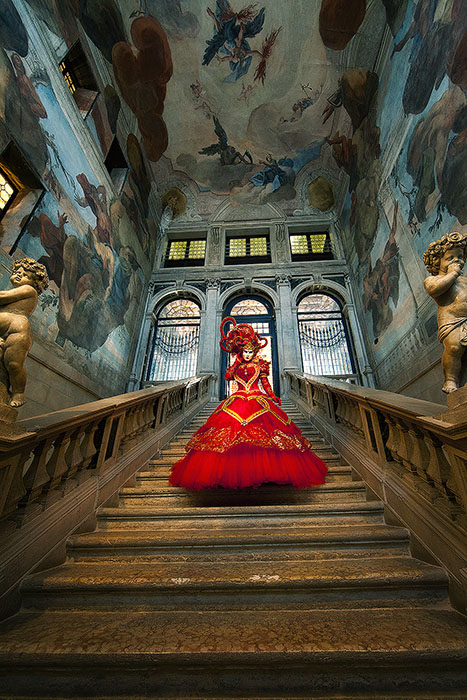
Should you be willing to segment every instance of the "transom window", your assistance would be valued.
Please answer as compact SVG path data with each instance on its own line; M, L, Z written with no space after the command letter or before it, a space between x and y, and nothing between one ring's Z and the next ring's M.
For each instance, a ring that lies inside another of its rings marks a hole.
M336 300L325 294L311 294L304 297L299 303L297 312L299 328L299 334L304 373L320 376L350 376L354 374L354 369L352 357L350 350L350 340L346 324L340 307Z
M319 259L319 260L330 259L334 258L329 232L327 231L320 232L293 234L290 235L290 241L292 260L295 261Z
M17 189L4 171L0 168L0 219L11 204L18 190Z
M168 242L165 260L165 267L186 266L200 266L204 264L206 248L206 239L186 240L172 240Z
M255 299L243 299L236 303L230 311L230 315L235 316L266 315L269 313L265 305L259 301Z
M271 262L269 235L256 235L255 236L229 237L226 241L225 264L248 264L264 262Z
M155 318L148 344L147 358L145 376L146 381L163 381L183 379L196 374L199 341L200 309L198 304L188 299L184 298L171 301L164 305Z

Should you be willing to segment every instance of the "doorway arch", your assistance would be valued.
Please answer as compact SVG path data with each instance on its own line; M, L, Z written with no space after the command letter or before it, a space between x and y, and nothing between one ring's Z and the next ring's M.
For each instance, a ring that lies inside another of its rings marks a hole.
M260 352L263 358L271 362L271 369L269 379L275 393L279 396L279 376L275 314L271 303L267 298L253 293L236 295L227 302L224 309L223 317L232 316L237 323L248 323L262 336L268 338L268 345ZM223 378L230 359L225 351L221 351L221 400L228 395L228 384ZM230 325L229 323L224 330L228 332Z

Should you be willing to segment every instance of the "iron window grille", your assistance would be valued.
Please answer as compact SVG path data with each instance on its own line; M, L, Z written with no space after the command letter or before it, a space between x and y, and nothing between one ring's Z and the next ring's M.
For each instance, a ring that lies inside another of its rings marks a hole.
M268 235L253 235L255 236L230 237L226 239L225 260L225 264L242 264L271 263L271 258L270 241Z
M146 362L145 380L151 382L183 379L195 375L198 355L200 320L200 310L197 304L187 299L177 299L166 304L155 319L148 342L148 350Z
M304 373L320 376L350 377L355 375L355 365L351 350L351 342L347 325L339 305L332 297L324 294L310 294L303 298L299 304L297 312L299 331L300 343Z
M206 243L206 239L185 239L183 240L170 240L167 246L164 265L166 267L203 266L205 261Z
M334 256L329 231L320 231L322 232L302 233L296 233L290 234L290 239L291 255L292 261L315 260L327 260L334 259Z

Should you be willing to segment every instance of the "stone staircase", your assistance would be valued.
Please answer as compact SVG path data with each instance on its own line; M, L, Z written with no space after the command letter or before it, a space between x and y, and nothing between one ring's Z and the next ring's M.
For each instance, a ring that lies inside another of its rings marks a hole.
M467 699L467 627L465 618L451 609L447 597L447 578L441 569L410 557L407 530L384 524L382 503L366 499L365 486L290 403L283 406L330 468L326 484L309 491L270 485L241 491L215 490L193 494L168 485L170 467L184 452L184 444L215 407L211 403L136 479L135 485L122 489L118 507L104 507L99 511L97 531L71 536L66 564L29 577L23 585L23 609L0 626L0 698L234 698L300 698L390 700Z

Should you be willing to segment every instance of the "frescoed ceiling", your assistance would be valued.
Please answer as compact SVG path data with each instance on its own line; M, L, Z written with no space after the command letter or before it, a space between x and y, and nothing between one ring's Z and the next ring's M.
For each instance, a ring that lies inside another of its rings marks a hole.
M278 201L285 208L296 206L297 182L310 165L317 172L320 167L338 172L327 138L348 130L349 114L345 109L331 110L330 101L338 104L342 101L336 94L342 74L349 63L349 44L355 31L357 68L366 72L373 67L386 20L383 4L378 0L368 4L371 16L366 35L357 34L358 22L364 20L365 2L338 3L320 18L321 0L291 1L268 0L248 5L240 0L193 0L182 2L146 0L142 9L161 23L167 33L172 57L173 75L167 87L163 117L168 127L168 146L162 158L152 167L156 178L169 184L178 177L195 185L200 198L209 194L208 200L229 198L232 204L259 204ZM355 18L356 5L360 5L360 17Z
M227 198L232 205L255 205L277 202L287 212L297 208L314 172L314 179L325 176L324 195L315 192L313 202L334 202L335 183L342 177L341 164L336 162L336 151L345 157L346 145L341 138L365 117L378 83L373 71L384 33L397 13L403 11L408 0L263 0L253 3L243 0L76 0L70 2L26 0L48 27L71 44L74 36L70 24L74 23L111 66L112 83L136 118L141 139L160 196L175 186L189 197L189 207L206 216Z

